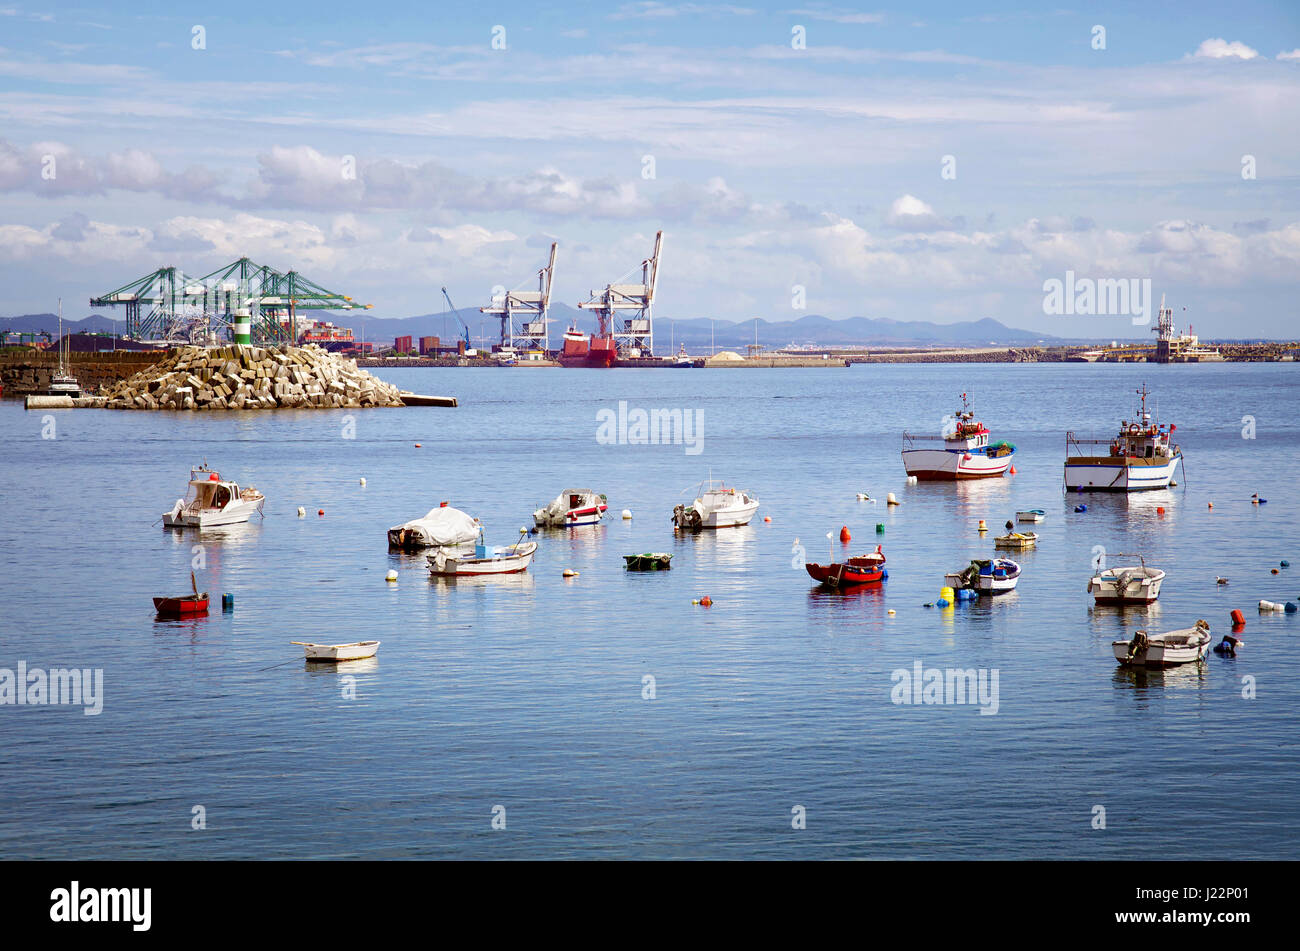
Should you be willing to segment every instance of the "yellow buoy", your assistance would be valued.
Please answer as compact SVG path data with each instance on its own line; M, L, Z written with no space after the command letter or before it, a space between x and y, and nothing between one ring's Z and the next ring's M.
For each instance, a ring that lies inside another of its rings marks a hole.
M981 533L987 531L986 523L984 519L980 519L978 523L978 529Z
M894 616L897 612L893 609L889 609L887 613L888 613L889 616Z
M954 588L946 586L940 589L940 598L951 603L955 600Z

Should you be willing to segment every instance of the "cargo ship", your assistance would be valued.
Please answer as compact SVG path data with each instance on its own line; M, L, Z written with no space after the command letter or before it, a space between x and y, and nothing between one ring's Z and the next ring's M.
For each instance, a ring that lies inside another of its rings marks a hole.
M617 351L614 339L603 327L591 336L582 333L574 323L568 329L563 336L563 346L557 357L558 362L565 367L607 368L617 365Z

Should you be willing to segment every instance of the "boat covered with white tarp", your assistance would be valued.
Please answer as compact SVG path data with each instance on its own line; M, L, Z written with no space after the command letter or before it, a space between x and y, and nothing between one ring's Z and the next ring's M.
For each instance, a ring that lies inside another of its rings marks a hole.
M444 503L422 517L388 529L389 546L410 550L434 547L457 549L467 547L472 549L482 536L482 526L479 520Z

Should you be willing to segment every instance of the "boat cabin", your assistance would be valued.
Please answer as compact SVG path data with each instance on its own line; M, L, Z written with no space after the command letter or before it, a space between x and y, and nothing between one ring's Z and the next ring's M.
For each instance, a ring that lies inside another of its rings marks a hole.
M200 468L192 471L184 506L185 510L203 509L223 509L231 502L240 498L241 490L237 483L220 481L219 473Z
M973 420L973 412L964 409L955 414L956 426L952 433L945 434L944 439L949 443L963 443L966 449L983 448L988 445L989 431L982 422Z

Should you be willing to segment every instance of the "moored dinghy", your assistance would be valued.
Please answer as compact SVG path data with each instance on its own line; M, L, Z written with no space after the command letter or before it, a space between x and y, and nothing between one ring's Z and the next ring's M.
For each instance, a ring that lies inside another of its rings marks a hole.
M1020 564L1004 557L985 560L972 559L967 568L959 572L948 573L945 577L945 583L953 588L977 591L982 594L993 595L1004 594L1015 589L1021 572Z
M1112 642L1113 653L1118 662L1124 666L1169 667L1204 660L1210 648L1211 630L1209 623L1199 618L1193 628L1154 634L1138 630L1131 640L1117 640Z
M641 553L643 554L624 555L626 571L650 571L671 570L672 553Z
M1158 599L1161 585L1165 577L1165 571L1146 565L1139 555L1141 564L1137 566L1113 567L1098 571L1089 581L1087 590L1093 594L1096 604L1148 604Z
M171 619L189 616L204 615L208 613L209 605L209 596L207 592L198 593L195 574L192 570L191 575L193 593L178 597L156 597L152 598L158 618Z
M536 542L525 542L521 541L513 545L489 549L482 545L477 545L471 555L458 549L440 548L427 558L431 575L435 577L473 577L477 576L520 573L526 571L538 546Z
M1030 510L1024 510L1016 512L1016 521L1022 523L1036 523L1043 522L1046 517L1045 511L1041 509L1034 509Z
M1022 532L1016 531L1013 523L1009 519L1005 524L1007 534L995 537L995 548L1018 550L1024 550L1036 547L1038 536L1035 532Z
M291 642L291 644L304 647L305 658L309 661L324 662L339 662L366 659L374 656L381 642L377 641L364 641L341 644L319 644L311 642Z
M829 588L840 588L879 583L887 579L888 573L884 566L887 561L879 544L875 551L864 555L850 557L843 562L824 565L816 563L806 563L805 567L810 577Z

